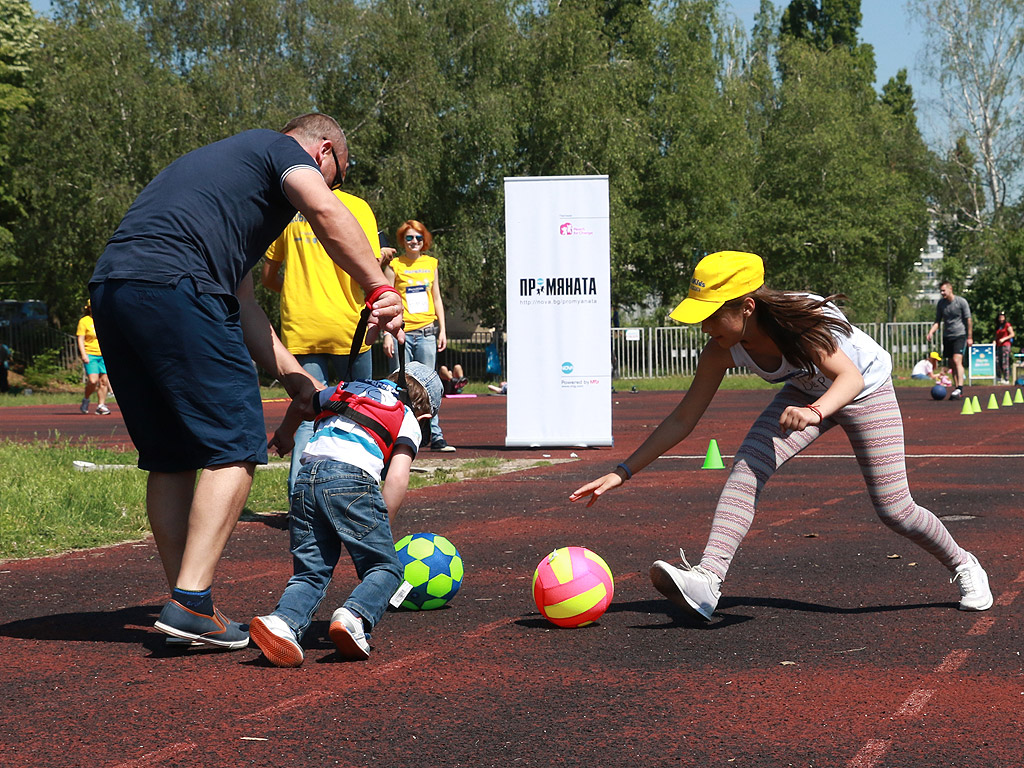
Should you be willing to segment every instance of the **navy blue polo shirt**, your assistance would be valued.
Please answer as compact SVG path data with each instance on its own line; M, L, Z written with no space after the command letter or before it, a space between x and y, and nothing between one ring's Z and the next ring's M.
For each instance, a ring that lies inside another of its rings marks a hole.
M239 284L297 212L283 192L283 180L294 170L310 167L320 171L308 153L291 137L272 130L250 130L195 150L174 161L147 185L127 212L98 261L89 285L112 279L120 279L173 285L190 276L201 293L235 294Z

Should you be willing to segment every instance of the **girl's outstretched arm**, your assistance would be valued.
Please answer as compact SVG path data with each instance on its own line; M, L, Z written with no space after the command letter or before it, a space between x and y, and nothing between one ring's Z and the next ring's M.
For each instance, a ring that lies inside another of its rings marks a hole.
M817 425L824 419L851 403L864 387L863 377L852 361L840 348L831 354L816 361L817 368L832 381L831 386L813 403L811 408L791 406L786 408L780 416L779 422L782 429L800 431L811 425Z
M593 505L603 493L621 485L624 481L662 455L688 436L699 421L718 389L726 370L734 365L731 354L727 349L722 349L715 341L709 341L699 359L695 376L690 388L676 407L634 452L623 463L629 470L624 470L621 465L611 472L579 488L570 495L569 500L575 502L588 497L587 506Z

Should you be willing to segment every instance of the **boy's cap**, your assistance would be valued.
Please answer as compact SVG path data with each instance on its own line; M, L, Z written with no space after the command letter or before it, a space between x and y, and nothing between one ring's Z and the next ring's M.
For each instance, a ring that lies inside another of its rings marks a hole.
M670 313L670 317L682 323L695 324L704 321L726 302L751 292L764 285L764 267L762 259L755 254L735 251L723 251L708 255L699 262L693 273L687 298Z
M940 360L941 360L941 356L938 352L934 351L932 351L929 356L931 359Z
M443 395L443 386L436 372L423 364L412 360L405 365L406 376L414 379L424 387L429 399L431 410L431 415L436 415L439 409Z

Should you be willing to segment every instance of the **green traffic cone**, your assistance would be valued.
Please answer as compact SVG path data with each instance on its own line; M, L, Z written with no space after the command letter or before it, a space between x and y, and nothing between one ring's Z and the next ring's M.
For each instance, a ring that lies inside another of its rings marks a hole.
M709 445L705 460L701 469L724 469L725 467L716 439L711 439Z
M991 410L998 410L999 406L994 393L991 393L988 403L987 408Z
M1002 403L1002 407L1012 407L1012 400L1010 396L1009 391L1004 391Z
M975 413L980 413L982 409L977 395L972 397L972 407Z
M962 408L961 415L973 415L974 411L971 402L971 398L969 397L964 399Z
M1015 393L1014 400L1014 404L1019 404L1024 403L1024 396L1022 396L1021 390L1017 389Z

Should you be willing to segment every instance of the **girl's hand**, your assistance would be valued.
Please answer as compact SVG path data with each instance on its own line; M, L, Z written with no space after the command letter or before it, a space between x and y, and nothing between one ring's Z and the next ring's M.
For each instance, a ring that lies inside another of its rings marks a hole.
M780 427L784 430L801 431L809 426L821 424L821 419L811 408L790 406L785 409L780 417L779 421Z
M612 472L604 476L581 487L572 493L569 498L572 503L583 499L589 496L590 498L586 505L588 507L593 505L599 498L604 493L623 484L623 479L618 473Z
M383 343L383 349L387 358L391 359L394 355L394 341L393 337L389 334L384 336Z

